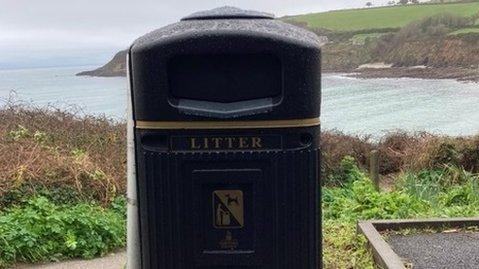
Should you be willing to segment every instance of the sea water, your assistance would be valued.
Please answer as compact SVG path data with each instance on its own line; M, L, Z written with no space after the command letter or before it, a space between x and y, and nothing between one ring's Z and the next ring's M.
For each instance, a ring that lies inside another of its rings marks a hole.
M23 102L29 105L40 107L46 107L59 108L73 110L81 115L89 114L98 115L102 114L120 121L126 117L126 99L127 85L126 78L118 77L109 78L97 77L75 76L75 74L82 71L94 69L96 67L86 66L81 67L45 68L32 69L10 70L0 70L0 104L7 102Z
M426 132L456 136L479 134L479 84L458 82L453 80L397 79L362 79L350 78L343 74L324 74L322 80L322 127L329 130L334 129L350 134L381 136L388 132L400 129L410 132ZM10 70L0 70L0 105L8 101L23 102L34 106L72 109L83 114L104 115L115 120L122 120L126 118L127 83L126 78L118 78L79 77L74 75L81 71L92 69L94 67L70 67L66 68L53 68Z

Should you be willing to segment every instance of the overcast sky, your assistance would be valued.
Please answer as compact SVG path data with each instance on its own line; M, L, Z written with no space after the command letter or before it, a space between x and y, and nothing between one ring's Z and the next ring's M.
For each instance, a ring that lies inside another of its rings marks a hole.
M182 17L195 11L209 9L226 5L269 12L280 16L316 12L355 7L364 7L367 0L228 0L191 0L187 1L177 0L81 0L0 0L0 49L4 55L0 57L0 68L39 66L78 65L95 65L103 63L113 56L117 50L125 48L137 37L147 32L178 20ZM372 0L377 5L383 4L388 0Z

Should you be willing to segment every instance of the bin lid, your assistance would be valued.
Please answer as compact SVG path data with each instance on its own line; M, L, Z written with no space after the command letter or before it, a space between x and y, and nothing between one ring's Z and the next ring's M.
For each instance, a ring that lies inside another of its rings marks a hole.
M273 14L262 12L250 10L245 10L238 8L229 6L221 7L209 10L196 12L185 17L181 19L182 21L195 20L203 20L224 19L274 19L275 17Z
M273 120L318 118L320 111L320 42L315 34L299 27L274 19L273 15L261 12L244 10L232 7L222 7L213 10L197 12L184 18L179 22L158 29L137 39L131 47L129 54L129 66L135 119L146 121L207 121L213 119L246 120Z

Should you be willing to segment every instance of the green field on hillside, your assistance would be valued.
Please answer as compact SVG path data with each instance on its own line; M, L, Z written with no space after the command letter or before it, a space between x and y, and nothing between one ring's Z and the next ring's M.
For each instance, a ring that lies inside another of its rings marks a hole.
M440 13L446 12L465 17L470 16L479 12L479 2L471 3L445 4L400 6L376 8L344 10L319 13L314 13L289 17L285 20L289 20L307 23L310 28L324 28L336 31L357 31L369 29L374 29L397 28L402 27L413 21Z

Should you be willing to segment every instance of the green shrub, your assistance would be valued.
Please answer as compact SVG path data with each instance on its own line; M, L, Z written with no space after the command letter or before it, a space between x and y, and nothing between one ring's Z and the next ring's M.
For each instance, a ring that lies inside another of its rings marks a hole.
M93 200L93 199L83 194L79 193L74 186L64 185L63 186L47 187L39 183L32 182L30 183L24 183L17 187L18 188L11 189L4 193L4 195L0 196L0 211L4 208L9 207L14 205L18 205L22 204L24 200L28 199L35 196L41 196L46 198L51 201L57 205L68 205L77 204L83 202L89 202Z
M443 190L445 186L441 185L447 181L443 175L443 171L439 170L425 170L418 173L408 173L404 175L402 180L398 184L398 188L403 190L410 195L429 201L433 201L437 194Z
M125 217L125 204L124 199L118 198L112 203L111 207L106 209L91 203L82 203L71 206L57 206L45 197L38 196L27 200L24 204L11 207L0 213L0 268L14 262L33 262L59 260L69 258L92 258L99 255L103 255L125 245L126 224Z
M408 25L404 27L397 33L396 38L398 40L409 40L420 39L426 37L437 36L441 36L445 35L452 30L457 29L463 28L471 24L471 20L466 17L459 16L449 13L443 13L428 17L421 20L413 22Z
M358 167L354 158L350 156L345 156L341 161L338 168L332 173L327 174L326 181L328 185L341 186L348 185L357 180L364 178L364 174Z
M336 219L348 222L354 222L358 220L377 219L391 219L406 218L417 215L421 212L427 210L429 204L419 199L411 196L401 191L378 193L374 188L369 179L362 179L351 184L351 188L343 188L325 189L323 192L323 214L326 219Z
M451 204L444 201L440 201L440 199L445 193L446 197L455 191L467 189L471 194L468 199L468 203L464 203L461 205L466 205L475 201L475 196L479 196L478 188L476 186L479 182L478 176L458 167L445 165L442 169L423 170L416 173L408 172L403 175L396 184L396 188L404 191L410 195L435 204L442 202L442 204L438 204L438 206L448 206Z
M477 185L477 180L463 186L456 186L452 188L447 192L439 194L439 199L441 203L444 207L448 207L459 206L478 204L479 198L479 192L478 194L479 189Z
M329 220L338 220L348 222L354 222L358 220L377 219L392 219L418 217L445 216L470 216L479 213L479 176L468 172L461 168L450 166L435 170L425 170L416 174L408 173L401 177L394 190L387 192L377 192L369 178L355 165L351 163L351 158L346 158L345 162L348 169L344 170L347 179L345 184L340 187L324 188L322 193L323 217Z

